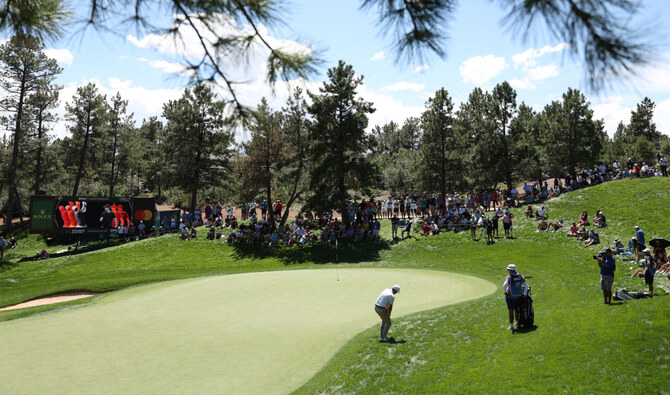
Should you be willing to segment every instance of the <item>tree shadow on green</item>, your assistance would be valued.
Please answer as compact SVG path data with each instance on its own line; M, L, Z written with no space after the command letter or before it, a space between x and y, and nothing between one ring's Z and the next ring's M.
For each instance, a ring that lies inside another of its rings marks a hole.
M381 259L381 251L390 250L390 242L384 240L377 242L341 242L337 248L333 245L326 245L320 244L309 246L281 246L269 247L264 245L252 244L233 244L233 257L237 259L257 259L274 258L280 261L285 265L301 264L306 263L322 264L331 263L356 263L372 261L377 261Z

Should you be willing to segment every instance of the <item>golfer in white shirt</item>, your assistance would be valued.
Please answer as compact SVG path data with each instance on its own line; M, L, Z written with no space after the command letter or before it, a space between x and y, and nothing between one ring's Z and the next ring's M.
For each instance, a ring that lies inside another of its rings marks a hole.
M380 342L388 342L387 334L392 323L390 317L395 296L400 290L399 285L395 285L390 289L385 289L380 295L375 303L375 310L382 320L380 327Z

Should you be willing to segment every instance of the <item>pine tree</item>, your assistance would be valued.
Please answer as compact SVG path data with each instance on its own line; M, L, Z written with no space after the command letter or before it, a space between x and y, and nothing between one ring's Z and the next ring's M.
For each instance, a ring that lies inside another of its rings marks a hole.
M655 103L646 96L641 103L637 104L636 109L637 110L631 111L630 123L626 129L626 135L629 136L629 143L634 143L640 135L645 138L656 146L660 148L662 133L656 129L656 125L653 120L654 115Z
M225 114L226 103L217 99L212 89L204 83L197 85L191 89L186 89L180 99L170 101L163 106L163 115L167 121L165 133L165 149L171 153L167 165L171 170L170 174L171 182L190 194L189 210L193 212L197 204L198 192L210 186L220 183L222 172L228 168L229 156L229 148L232 136Z
M424 191L430 193L438 192L442 200L446 201L447 190L457 189L464 185L462 149L462 141L457 134L454 127L453 102L446 89L440 88L426 103L426 110L421 114L422 126L420 173L420 177Z
M72 160L76 160L76 174L72 191L73 197L78 194L82 178L88 175L93 179L98 179L102 160L103 143L101 139L107 116L106 97L98 92L97 85L90 83L82 87L79 87L71 103L66 103L66 119L71 122L69 130L72 135L70 142Z
M39 39L26 35L16 35L0 47L0 87L5 95L0 102L0 108L8 114L6 128L12 132L12 154L7 181L9 189L6 209L7 221L6 230L11 229L14 207L16 202L20 203L17 190L17 177L18 163L25 140L25 129L28 125L31 114L26 107L26 103L30 95L51 83L62 70L57 66L56 61L47 57L43 51L43 45Z
M368 125L368 115L375 111L372 104L356 97L358 86L363 83L363 77L357 77L351 66L339 61L337 66L328 70L328 79L319 90L319 94L309 94L313 102L308 111L314 118L311 133L312 144L310 158L313 164L310 187L312 193L307 202L307 207L317 212L336 209L342 216L344 221L348 224L347 203L351 198L350 190L357 190L364 193L368 192L376 175L376 170L364 154L369 144L365 130Z
M545 107L543 115L544 119L542 133L546 135L545 144L545 155L553 173L564 172L575 178L577 170L591 166L599 157L603 147L603 142L606 138L602 121L593 120L593 111L585 96L576 89L569 88L562 96L562 102L555 101Z

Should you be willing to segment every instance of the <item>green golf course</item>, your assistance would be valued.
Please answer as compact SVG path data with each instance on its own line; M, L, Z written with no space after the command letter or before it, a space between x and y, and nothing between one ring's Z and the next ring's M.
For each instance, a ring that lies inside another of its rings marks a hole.
M43 236L18 234L19 247L7 253L0 268L0 307L70 290L102 292L106 295L64 303L0 312L0 393L270 393L511 393L520 390L533 393L668 393L670 357L670 279L657 273L653 298L603 304L598 265L592 256L618 238L627 243L638 225L650 240L656 237L670 238L670 178L615 181L569 193L543 202L552 220L575 221L584 209L591 215L600 208L607 215L608 227L599 229L601 244L589 247L560 231L535 233L537 220L524 218L523 208L514 209L514 239L497 238L494 245L470 240L470 232L444 232L436 236L392 240L389 220L382 221L381 242L340 243L339 249L328 245L297 247L224 244L201 237L187 242L170 235L42 261L21 260L46 247L52 252L63 246L47 246ZM531 330L507 331L507 311L501 289L508 263L515 263L532 288L536 327ZM379 321L372 306L380 291L395 284L402 286L393 310L392 344L377 343ZM643 278L630 277L638 266L627 256L616 256L615 289L647 291Z
M379 321L372 307L381 289L399 283L403 289L396 299L394 317L473 299L492 293L497 287L491 283L474 277L438 271L397 269L329 269L252 273L159 283L115 292L86 307L54 314L7 322L0 324L3 367L0 371L0 385L5 393L66 393L74 390L84 393L287 393L297 388L315 374L350 338Z

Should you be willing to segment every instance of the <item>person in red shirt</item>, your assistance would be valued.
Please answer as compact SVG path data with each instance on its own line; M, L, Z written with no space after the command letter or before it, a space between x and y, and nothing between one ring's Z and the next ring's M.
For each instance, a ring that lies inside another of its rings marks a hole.
M640 172L641 170L637 163L635 163L632 169L631 174L632 177L638 177L640 176Z
M427 221L425 221L423 226L422 227L422 231L421 235L424 236L429 236L431 231L431 229Z
M275 213L274 211L275 218L280 218L281 216L281 211L283 207L283 206L280 200L277 200L274 206L276 207L274 207Z

